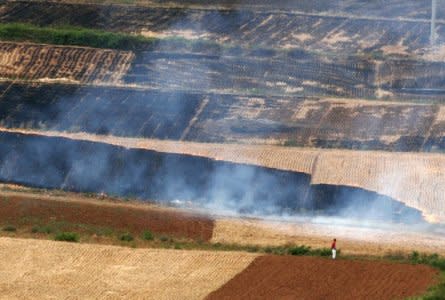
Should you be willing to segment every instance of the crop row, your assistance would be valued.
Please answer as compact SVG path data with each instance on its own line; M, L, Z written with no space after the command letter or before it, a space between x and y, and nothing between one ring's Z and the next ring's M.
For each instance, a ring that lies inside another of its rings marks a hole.
M104 50L88 48L64 47L30 44L20 44L14 43L0 42L0 77L7 78L35 80L61 79L85 83L92 82L118 82L122 76L126 71L133 56L130 52L122 52L111 50Z

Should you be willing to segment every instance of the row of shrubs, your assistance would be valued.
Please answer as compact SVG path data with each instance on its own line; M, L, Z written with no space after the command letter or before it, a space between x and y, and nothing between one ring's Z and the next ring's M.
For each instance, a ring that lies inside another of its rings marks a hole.
M410 259L411 263L418 264L427 264L439 269L443 271L445 271L445 258L440 257L437 253L431 254L420 253L416 251L413 251L409 256L409 261Z
M293 245L270 247L230 245L224 245L220 243L214 243L211 248L217 249L238 250L244 250L250 252L262 252L270 254L282 255L307 256L322 256L326 257L331 255L331 249L327 248L319 248L313 249L309 246L301 245ZM430 265L443 271L445 271L445 258L441 257L436 253L431 254L421 253L414 251L407 256L402 253L391 253L386 256L387 259L402 261L408 261L414 264L425 264ZM60 241L78 242L80 238L77 233L69 232L62 232L55 235L55 240ZM31 230L32 233L38 233L51 234L53 231L50 226L34 226ZM141 238L146 241L152 241L156 239L154 235L151 231L147 230L142 233ZM125 233L119 236L119 240L126 242L131 242L136 238L130 233ZM7 225L2 228L3 231L12 232L16 232L16 227L12 225ZM173 241L172 239L166 236L160 236L159 241L164 242ZM337 250L337 256L341 253L340 249Z
M213 249L219 250L238 251L244 251L256 253L257 252L278 255L308 256L320 256L327 257L332 255L332 252L330 248L318 248L314 249L309 246L301 245L294 245L272 246L266 246L266 247L251 245L246 245L246 246L234 244L226 244L216 243L211 245ZM341 253L340 249L337 249L337 256Z
M55 234L55 240L60 241L79 242L79 236L77 233L69 232L63 232ZM51 234L54 230L49 226L34 226L31 230L32 233L36 233ZM129 233L125 233L119 236L120 241L123 241L129 242L134 240L134 236ZM148 241L154 240L154 236L152 232L147 230L142 233L142 239ZM2 230L7 231L16 231L15 227L11 226L7 226ZM167 241L169 238L162 236L160 238L161 241Z
M228 245L224 245L217 243L212 246L216 249L239 250L244 250L250 252L262 252L279 255L289 255L300 256L304 255L319 256L331 256L331 250L327 248L312 249L311 247L303 245L297 246L294 245L290 246L264 247L254 246L241 246L233 245L233 248ZM73 232L61 232L56 234L54 240L59 241L77 242L81 239L78 234ZM31 230L32 233L38 233L51 234L53 231L50 226L34 226ZM131 242L136 238L130 233L125 233L119 236L119 240L126 242ZM150 231L147 230L142 233L141 238L147 241L153 241L155 238L154 234ZM159 236L159 241L164 242L173 241L172 239L166 236ZM5 231L16 231L15 227L11 225L8 225L2 228ZM421 264L425 260L425 256L418 256L413 259L417 259ZM339 254L340 250L336 252Z
M75 233L69 232L61 232L63 233L58 233L54 236L56 241L61 241L78 242L79 240L79 235ZM32 233L46 233L48 234L52 232L51 228L47 226L35 226L31 229ZM16 231L16 227L12 225L7 225L2 228L3 231L11 232L15 232Z
M312 249L311 247L303 245L299 246L292 245L292 246L263 247L255 246L250 246L224 245L217 243L212 246L216 249L239 250L244 250L250 252L262 252L279 255L290 255L299 256L303 255L322 256L330 256L332 251L328 248ZM77 233L69 232L62 232L55 235L55 240L59 241L78 242L80 237ZM53 231L50 226L34 226L31 230L32 233L38 233L51 234ZM119 240L126 242L131 242L136 238L130 233L125 233L119 236ZM141 238L147 241L153 241L155 238L154 234L150 231L147 230L142 233ZM159 241L164 242L173 241L172 239L166 236L159 236ZM15 226L8 225L3 228L4 231L16 231ZM337 254L340 254L340 250L337 250ZM422 255L419 259L425 259Z
M79 236L77 233L69 232L62 232L55 235L55 240L59 241L63 241L78 242L79 240ZM36 233L51 234L53 230L51 226L33 226L31 230L32 233ZM154 234L150 231L147 230L142 233L142 239L147 241L151 241L155 239ZM134 240L134 236L129 233L125 233L119 236L120 241L125 241L129 242ZM3 231L12 232L16 232L16 227L12 225L7 225L2 228ZM165 236L162 236L158 239L163 242L171 240L171 239Z
M432 266L441 270L445 272L445 257L441 257L436 253L431 254L421 253L417 251L413 251L408 255L401 252L391 252L386 254L384 258L400 262L408 262L414 264L426 264Z

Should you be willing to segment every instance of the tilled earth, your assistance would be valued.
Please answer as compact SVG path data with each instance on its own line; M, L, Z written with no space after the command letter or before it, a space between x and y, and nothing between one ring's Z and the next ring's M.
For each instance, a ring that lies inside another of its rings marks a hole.
M7 193L2 193L0 197L0 222L4 223L22 220L25 224L36 220L42 224L50 222L65 222L103 227L115 230L127 230L134 233L140 233L147 229L159 234L165 234L181 238L188 238L206 241L212 237L213 229L213 221L208 217L157 207L153 205L121 204L105 201L79 199L79 197L56 197L43 195L35 196L29 194Z
M412 296L422 292L429 286L434 279L436 273L431 267L366 261L333 260L309 257L269 256L263 256L255 259L244 271L233 278L220 289L210 294L206 299L383 299L391 299Z

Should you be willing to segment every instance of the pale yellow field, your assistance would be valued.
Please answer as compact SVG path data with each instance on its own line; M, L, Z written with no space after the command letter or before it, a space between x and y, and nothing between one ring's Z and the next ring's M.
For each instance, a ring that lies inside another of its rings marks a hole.
M381 229L342 225L326 224L275 222L271 221L247 219L217 219L215 223L212 242L231 243L246 245L276 246L288 244L305 245L317 248L329 248L333 237L337 238L338 247L346 254L379 255L384 255L390 252L398 252L409 253L413 250L428 253L437 253L445 255L445 236L428 233L413 232L400 228L394 228Z
M178 299L179 294L181 299L201 299L224 284L234 276L243 270L252 262L256 255L247 253L141 249L135 249L111 246L93 245L26 239L0 238L0 256L2 260L0 267L0 299L106 299Z
M84 133L73 133L0 128L1 131L62 137L79 140L107 143L125 147L152 150L171 153L186 154L239 163L244 163L278 169L305 173L312 175L312 184L327 184L348 186L361 188L389 196L409 206L420 210L429 222L445 223L445 155L428 153L401 153L393 152L314 149L290 147L283 147L271 145L239 144L222 144L189 142L167 141L109 136L103 136Z
M134 58L134 53L127 51L121 51L83 47L45 45L29 43L22 43L0 42L0 78L12 78L16 80L24 79L45 82L96 83L94 84L109 83L118 84L124 74L128 71L131 62ZM113 67L112 63L115 60L118 62Z

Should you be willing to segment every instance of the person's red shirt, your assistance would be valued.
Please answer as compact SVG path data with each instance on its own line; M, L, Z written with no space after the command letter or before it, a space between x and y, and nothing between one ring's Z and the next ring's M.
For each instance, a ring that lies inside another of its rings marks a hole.
M336 241L333 241L331 247L331 249L336 249Z

